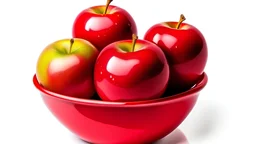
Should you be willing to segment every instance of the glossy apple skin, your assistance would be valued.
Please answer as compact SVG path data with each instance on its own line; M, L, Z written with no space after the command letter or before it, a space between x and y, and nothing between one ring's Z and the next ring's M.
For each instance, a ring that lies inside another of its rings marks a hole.
M161 23L153 25L145 34L144 39L152 42L158 45L164 52L168 61L171 75L172 75L172 79L169 80L168 89L168 94L174 93L178 93L186 90L192 87L197 81L199 77L204 71L207 61L208 55L207 44L205 39L202 33L195 27L189 24L185 23L181 23L180 29L172 28L176 26L177 22L166 22L166 23ZM168 26L165 24L167 23L170 25Z
M126 47L132 46L132 40L124 40L122 41L114 42L103 49L100 53L97 59L95 68L94 73L94 78L96 90L101 99L107 101L135 101L153 99L161 97L164 92L166 88L169 77L169 70L168 63L162 50L156 45L150 42L142 40L137 40L135 48L135 51L131 52L123 51L120 47L120 45L126 45Z
M41 85L42 85L47 89L54 92L61 94L67 95L73 97L86 98L90 98L95 94L95 90L93 82L93 71L95 62L97 57L99 53L97 49L89 42L85 40L81 39L75 39L70 53L68 52L70 47L70 39L61 39L50 44L42 51L38 59L37 63L36 74L37 78Z
M102 14L105 8L105 6L101 5L103 6L96 6L86 9L79 13L75 20L73 24L73 37L85 39L89 41L98 48L99 52L100 51L106 46L111 43L116 41L128 39L132 39L132 34L137 34L137 29L136 24L134 20L130 14L125 10L119 7L111 5L108 7L108 11L107 14ZM96 10L101 11L97 13L92 10Z

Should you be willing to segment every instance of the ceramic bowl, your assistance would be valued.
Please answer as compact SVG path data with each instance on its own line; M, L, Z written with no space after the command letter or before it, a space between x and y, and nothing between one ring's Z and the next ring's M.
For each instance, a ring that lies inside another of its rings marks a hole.
M81 139L90 143L99 144L132 144L151 143L164 137L177 128L184 120L188 115L194 106L201 90L206 86L208 79L206 73L203 73L200 78L197 84L188 90L171 96L166 96L158 99L132 102L110 102L99 100L75 98L55 93L44 89L38 82L34 74L33 81L34 85L39 91L45 104L52 113L60 122Z

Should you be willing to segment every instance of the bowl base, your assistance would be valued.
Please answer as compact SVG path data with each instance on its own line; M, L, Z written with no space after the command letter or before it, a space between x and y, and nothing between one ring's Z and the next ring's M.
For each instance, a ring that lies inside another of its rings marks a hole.
M178 129L176 129L160 139L157 140L152 142L148 142L148 143L153 144L168 144L166 143L171 144L189 144L189 143L185 135L181 130L177 128ZM88 141L87 141L75 136L75 138L79 141L80 141L81 144L96 144Z

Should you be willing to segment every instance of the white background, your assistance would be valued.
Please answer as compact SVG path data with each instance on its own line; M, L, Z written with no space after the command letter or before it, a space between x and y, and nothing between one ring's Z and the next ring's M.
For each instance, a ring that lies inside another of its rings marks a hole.
M205 88L201 93L197 104L186 120L181 124L179 128L186 136L190 144L215 144L238 143L236 144L256 143L255 136L256 117L255 116L256 100L255 90L256 70L254 69L256 60L255 52L256 30L255 16L256 12L253 0L214 0L210 1L204 0L134 0L114 0L112 4L117 5L127 10L134 18L137 24L140 39L142 38L147 29L152 25L164 21L175 21L179 19L179 16L182 12L187 18L186 22L196 26L204 35L208 43L209 57L205 71L209 77L209 82ZM71 32L72 24L77 14L84 9L94 5L105 4L105 0L36 0L1 0L0 5L0 123L0 144L84 144L84 142L80 141L55 119L44 105L37 91L32 84L32 78L35 72L37 58L45 46L54 41L59 39L71 37Z

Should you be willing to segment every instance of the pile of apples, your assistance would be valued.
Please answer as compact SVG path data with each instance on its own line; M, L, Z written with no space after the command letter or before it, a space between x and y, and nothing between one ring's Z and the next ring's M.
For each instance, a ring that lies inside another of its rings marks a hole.
M92 99L96 96L104 101L132 101L147 100L159 98L165 95L170 95L187 90L194 86L203 72L207 61L207 47L205 39L201 32L195 27L189 24L182 22L186 19L182 14L179 21L169 21L156 24L149 28L143 39L138 39L136 23L130 14L125 10L119 7L110 4L113 0L108 0L106 5L95 6L85 9L75 19L72 30L73 38L67 39L60 39L50 44L43 50L38 59L37 64L36 75L39 82L43 87L50 91L77 98Z

